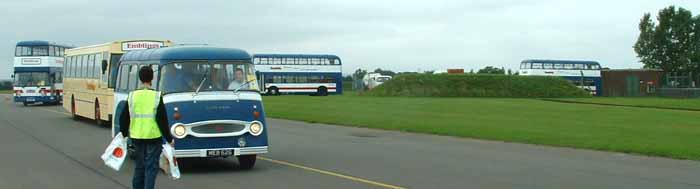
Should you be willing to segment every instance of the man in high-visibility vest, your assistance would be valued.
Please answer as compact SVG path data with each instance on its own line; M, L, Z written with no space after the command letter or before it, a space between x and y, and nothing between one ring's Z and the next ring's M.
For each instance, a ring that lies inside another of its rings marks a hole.
M161 93L152 89L153 70L148 66L144 66L139 69L138 75L143 87L129 93L126 106L120 115L120 129L123 135L130 137L135 150L136 165L132 185L134 189L141 189L146 188L150 189L154 188L156 177L159 171L159 160L162 150L162 141L164 139L174 146L174 141L170 135L166 112L162 99Z

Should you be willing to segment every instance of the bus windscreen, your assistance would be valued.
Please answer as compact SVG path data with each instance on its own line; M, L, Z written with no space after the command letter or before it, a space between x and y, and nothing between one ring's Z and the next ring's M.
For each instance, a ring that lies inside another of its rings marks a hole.
M199 87L200 91L220 91L247 90L257 90L257 83L252 64L240 62L218 63L211 64L204 62L199 63L191 62L186 63L173 63L165 65L161 70L160 89L166 93L185 92L195 92Z

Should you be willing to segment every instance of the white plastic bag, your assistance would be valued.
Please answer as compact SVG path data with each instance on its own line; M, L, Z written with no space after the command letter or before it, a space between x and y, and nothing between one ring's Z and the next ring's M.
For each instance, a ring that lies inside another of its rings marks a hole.
M166 143L162 144L163 148L160 158L159 163L159 167L174 180L176 180L180 178L180 173L176 158L174 155L174 149L170 144Z
M101 157L101 158L107 166L117 171L119 171L125 161L127 154L127 138L122 136L122 133L118 133L107 147Z

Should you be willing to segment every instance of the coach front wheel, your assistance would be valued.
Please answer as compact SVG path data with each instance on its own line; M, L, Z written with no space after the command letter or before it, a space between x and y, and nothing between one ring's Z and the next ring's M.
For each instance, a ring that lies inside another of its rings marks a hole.
M242 156L237 156L237 158L239 162L240 168L245 170L249 170L253 168L255 164L256 160L256 155L240 155Z

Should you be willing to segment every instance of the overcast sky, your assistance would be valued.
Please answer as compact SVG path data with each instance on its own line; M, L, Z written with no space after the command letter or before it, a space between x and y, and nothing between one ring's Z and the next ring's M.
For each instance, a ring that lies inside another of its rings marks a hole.
M469 0L441 1L437 0L407 1L372 0L236 1L113 1L109 2L81 0L3 0L0 7L0 62L0 78L9 78L12 71L12 58L16 42L23 40L45 40L82 46L103 43L120 39L168 39L178 43L205 43L213 46L241 48L251 53L312 53L335 54L343 59L345 74L351 74L356 68L371 69L379 68L400 71L444 70L450 68L477 69L488 65L516 69L521 60L529 58L595 60L607 68L641 68L632 47L638 35L637 25L643 14L649 12L656 14L658 10L670 5L680 6L691 10L696 16L700 11L700 0L646 0L640 1L582 0L578 1L556 0Z

